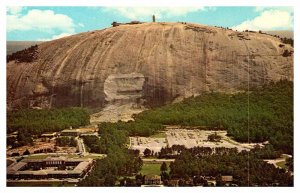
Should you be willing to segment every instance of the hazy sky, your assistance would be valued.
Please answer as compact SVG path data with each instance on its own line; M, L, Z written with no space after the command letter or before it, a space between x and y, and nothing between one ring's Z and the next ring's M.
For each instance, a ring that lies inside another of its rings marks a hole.
M7 40L49 40L81 32L110 27L113 21L124 22L128 22L134 20L149 22L152 20L152 15L155 14L157 21L170 21L175 22L180 21L197 23L215 26L220 26L233 28L239 30L261 30L265 31L274 30L293 30L294 15L292 7L171 7L82 7L7 7Z

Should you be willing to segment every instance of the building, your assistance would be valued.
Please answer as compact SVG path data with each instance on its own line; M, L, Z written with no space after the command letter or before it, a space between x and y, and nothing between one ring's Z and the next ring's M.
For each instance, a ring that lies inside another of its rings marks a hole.
M50 133L45 133L41 135L41 137L50 138L57 137L57 132L50 132L52 133L48 132Z
M179 180L177 179L173 179L168 181L168 186L171 187L178 187L179 185Z
M230 186L232 184L233 180L233 176L221 176L221 180L224 184L226 186Z
M80 135L80 132L76 129L66 129L60 132L61 137L62 136L72 136L76 137Z
M113 21L111 25L114 27L116 27L122 25L130 25L141 24L144 22L136 21L132 21L128 23L121 23L114 21L114 23Z
M207 180L208 186L216 186L216 180L214 179L209 179Z
M151 175L146 175L144 181L145 181L145 185L160 185L162 183L161 180L161 176L157 175L155 175L149 174Z
M93 159L69 159L65 157L48 157L44 159L25 160L11 165L7 168L7 179L14 179L21 180L19 179L29 180L34 179L36 180L53 178L57 179L72 178L78 179L79 178L83 178L91 169L94 163Z

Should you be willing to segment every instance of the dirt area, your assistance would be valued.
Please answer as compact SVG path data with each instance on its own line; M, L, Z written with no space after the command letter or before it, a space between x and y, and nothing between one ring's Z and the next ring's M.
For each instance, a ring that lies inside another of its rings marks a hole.
M146 148L153 150L154 152L158 152L160 151L162 147L166 147L167 146L167 142L166 138L157 138L139 137L130 137L130 149L136 149L140 150L141 154Z
M191 130L183 129L170 129L165 132L166 136L165 138L157 138L135 137L130 137L130 146L129 148L133 149L137 149L143 152L147 148L155 152L159 152L162 147L166 147L167 145L170 147L173 145L183 145L188 148L190 148L198 146L215 148L217 147L236 148L240 151L245 150L249 150L256 145L264 146L260 143L240 143L233 140L227 136L227 131L221 131L199 130L195 129ZM207 140L208 135L216 133L221 137L220 142L212 142Z
M90 119L90 123L93 124L99 123L102 122L116 122L120 120L122 121L126 121L133 120L132 116L133 114L137 114L147 109L143 107L136 108L134 103L129 103L127 104L121 105L113 104L109 105L102 110L102 111L91 115Z
M270 164L272 164L277 168L285 168L286 159L292 157L291 155L286 154L282 154L280 158L274 159L267 159L263 160Z

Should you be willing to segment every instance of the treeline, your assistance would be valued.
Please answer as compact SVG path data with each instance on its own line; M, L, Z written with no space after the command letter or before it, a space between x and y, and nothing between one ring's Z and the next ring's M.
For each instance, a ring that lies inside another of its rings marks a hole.
M126 130L121 130L114 128L104 127L99 130L100 135L100 139L95 136L87 136L83 137L85 143L90 150L90 152L101 153L107 154L107 157L101 160L97 160L96 164L93 170L89 176L80 182L79 182L78 186L114 186L118 178L122 176L131 176L137 173L141 168L143 164L142 160L139 156L139 150L128 150L125 146L125 144L128 139L128 134Z
M199 157L195 156L189 151L184 151L176 158L174 162L170 164L170 174L171 178L179 179L182 178L192 178L196 176L216 176L217 181L217 185L221 186L224 185L220 180L220 175L226 175L233 176L233 183L239 186L271 186L275 184L281 186L293 186L293 177L283 169L274 168L275 166L255 157L253 154L243 151L240 153L234 153L218 155L212 155L203 157Z
M62 108L58 109L44 109L40 110L32 109L24 109L16 111L7 111L7 132L10 133L16 131L20 133L26 133L30 135L39 135L45 132L51 132L58 131L71 127L77 127L89 124L89 115L86 109L80 108Z
M294 44L294 40L292 38L288 38L284 37L285 38L280 38L283 43L288 44L290 44L293 48Z
M135 116L135 121L126 123L122 122L112 123L106 123L99 126L100 130L104 128L114 128L118 130L123 130L127 131L129 135L148 136L162 129L164 125L201 126L209 128L220 129L226 129L229 135L240 142L260 142L269 141L273 146L275 150L280 150L285 153L293 154L293 82L282 80L276 83L271 83L260 88L253 89L249 92L242 92L237 94L213 93L206 93L196 97L189 98L179 103L171 104L155 109L145 111Z
M216 155L224 155L237 154L239 149L235 148L217 147L215 148L198 146L190 148L187 148L183 145L174 145L170 147L162 147L160 151L160 152L152 154L151 155L161 159L173 159L178 157L181 153L186 151L190 153L194 156L199 158L207 156ZM263 147L261 147L257 146L249 151L254 156L259 159L275 159L279 157L280 157L280 152L279 152L275 150L274 149L272 145L267 145Z
M14 60L17 62L26 62L28 63L34 61L36 58L37 60L37 53L38 45L33 45L35 46L32 46L23 50L19 51L16 52L11 54L12 55L7 55L7 62Z

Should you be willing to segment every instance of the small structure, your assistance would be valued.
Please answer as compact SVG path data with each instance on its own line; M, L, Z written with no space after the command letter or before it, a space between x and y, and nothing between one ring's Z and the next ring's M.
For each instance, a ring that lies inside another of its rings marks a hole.
M160 185L161 183L161 176L157 175L149 174L151 175L146 175L145 178L145 184L148 185Z
M115 21L114 22L113 21L111 25L114 27L116 27L123 24L121 23L119 23Z
M52 138L57 136L57 132L47 132L49 133L44 133L40 136L43 137L48 138Z
M173 179L168 181L168 186L171 187L178 187L179 185L179 180L177 179Z
M130 25L141 24L144 22L136 21L132 21L128 23L121 23L114 21L114 23L113 21L111 25L114 27L116 27L122 25Z
M76 129L66 129L62 131L61 130L61 134L60 132L61 136L76 136L74 137L79 136L80 132Z
M232 184L233 180L233 176L221 176L221 180L226 186L230 186Z
M128 24L141 24L143 22L137 21L132 21L129 23L125 23Z
M155 19L155 15L152 16L152 21L155 22L156 20Z
M207 179L208 186L216 186L216 180L214 179Z

